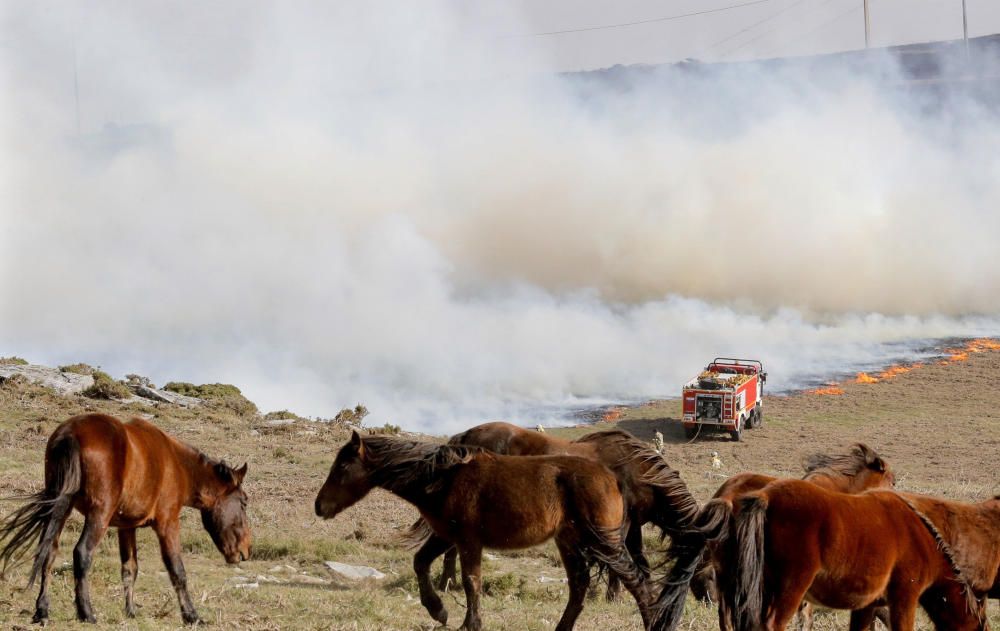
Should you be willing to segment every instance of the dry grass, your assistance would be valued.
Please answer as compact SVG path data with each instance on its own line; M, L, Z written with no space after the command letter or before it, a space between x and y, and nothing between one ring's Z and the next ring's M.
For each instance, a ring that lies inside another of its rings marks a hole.
M272 428L223 406L186 410L170 406L62 397L16 379L0 388L0 497L36 490L42 481L42 456L47 435L65 418L84 411L103 411L121 416L142 415L185 440L233 463L250 462L247 486L255 535L254 559L235 569L225 565L192 510L184 513L183 541L189 584L200 613L214 629L428 630L436 627L419 603L409 553L399 539L418 514L412 507L379 490L330 522L315 518L311 505L335 452L350 434L342 426L301 421ZM709 451L720 451L726 475L749 469L785 475L799 475L803 456L815 451L839 451L861 439L883 452L899 473L902 487L967 500L978 499L1000 488L1000 473L991 463L999 440L996 435L1000 393L994 386L1000 371L1000 353L984 353L947 366L932 366L874 385L846 384L844 396L801 395L768 399L765 428L751 431L738 446L719 436L686 444L676 423L676 402L657 403L624 410L618 424L648 440L658 428L668 441L666 455L701 500L709 497L722 480L710 466ZM564 577L552 545L486 559L483 576L491 594L483 598L483 620L488 629L552 629L566 603L566 587L560 582L540 582ZM180 627L179 611L151 532L140 530L140 575L136 587L140 613L134 621L124 619L115 538L107 537L97 553L92 588L99 629L171 629ZM64 534L52 590L52 622L62 629L91 629L73 621L72 572L67 563L81 522L75 516ZM606 603L599 598L588 602L576 628L584 631L642 628L633 603ZM0 584L0 629L28 626L36 593L22 591L25 575L20 569ZM352 582L332 576L321 564L325 559L374 566L389 576L382 581ZM696 631L718 629L715 612L691 601L681 628ZM847 628L844 613L820 613L815 628L819 631ZM456 628L464 614L462 593L451 591L444 599ZM990 607L991 623L1000 624L995 602ZM583 428L560 431L567 436L589 431ZM646 542L658 546L651 532Z

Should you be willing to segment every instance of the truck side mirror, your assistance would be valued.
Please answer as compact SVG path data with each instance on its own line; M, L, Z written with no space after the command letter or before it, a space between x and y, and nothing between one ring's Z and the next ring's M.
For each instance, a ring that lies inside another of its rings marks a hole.
M766 383L767 378L767 374L768 373L765 372L761 373L761 381L762 383Z

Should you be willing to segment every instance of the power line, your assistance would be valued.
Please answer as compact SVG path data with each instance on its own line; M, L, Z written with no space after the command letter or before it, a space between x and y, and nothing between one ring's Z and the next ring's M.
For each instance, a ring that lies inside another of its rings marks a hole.
M759 40L769 34L774 32L780 25L777 25L742 43L737 46L726 51L720 55L720 59L723 59L734 53ZM793 41L798 41L808 35L836 20L847 13L839 14L832 20L823 23L818 27L810 31L804 35ZM826 0L816 7L817 9L831 3L834 0ZM852 7L851 10L853 10L857 7Z
M725 11L742 7L749 6L772 1L770 0L753 0L743 3L712 9L651 19L622 23L545 32L534 33L530 36L547 36L619 28L652 23L668 21Z
M707 53L722 44L746 32L772 20L804 2L806 0L798 0L790 4L770 16L752 24L722 39L715 42L703 50L703 53Z

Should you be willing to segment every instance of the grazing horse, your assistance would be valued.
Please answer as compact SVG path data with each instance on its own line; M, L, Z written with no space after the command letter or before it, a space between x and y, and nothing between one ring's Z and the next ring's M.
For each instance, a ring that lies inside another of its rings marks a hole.
M629 433L616 429L593 432L573 441L526 429L504 422L491 422L476 426L451 438L449 444L481 447L495 453L514 456L573 455L597 461L608 467L617 476L626 501L629 522L625 542L629 552L648 579L651 566L643 553L642 526L651 522L673 538L691 537L688 531L698 513L698 504L683 481L658 453ZM438 589L445 589L449 581L454 583L456 551L453 547L445 553L443 570ZM693 573L696 559L690 552L676 568L676 574L670 579L688 583L682 576L684 572ZM613 574L608 577L607 600L617 599L621 588L618 580ZM681 549L690 543L679 541L671 553L683 557ZM412 529L416 539L423 526L419 521ZM681 607L685 596L681 593L678 603Z
M39 541L29 579L29 588L38 577L40 585L33 622L44 622L49 616L48 583L63 526L74 507L85 517L84 527L73 554L77 618L86 622L97 622L91 604L88 575L94 549L110 526L117 527L124 588L126 616L134 617L133 585L137 574L136 527L152 526L159 539L162 558L177 594L184 622L193 623L200 621L189 595L181 555L179 513L185 505L201 510L202 523L225 558L232 565L250 557L251 535L245 511L247 497L241 487L248 466L237 469L211 459L144 420L136 418L127 423L103 414L84 414L67 419L50 435L45 452L45 489L27 498L28 502L0 523L0 542L6 542L0 553L4 568L23 557L33 541Z
M899 493L933 530L941 545L948 548L963 576L976 594L986 594L992 598L1000 598L1000 494L980 503L972 504L908 493Z
M483 548L519 549L537 545L554 538L566 570L570 589L570 599L556 629L570 631L583 606L590 579L589 566L595 561L620 577L637 602L645 625L649 628L652 602L648 583L622 543L624 503L614 474L598 462L570 456L516 457L498 455L479 448L432 444L381 436L361 436L356 432L340 450L315 501L316 514L330 519L366 496L373 487L385 488L415 506L433 533L413 558L422 603L434 619L445 625L448 615L430 580L430 562L453 545L459 548L467 607L463 628L472 631L480 630L479 593L481 586L481 558Z
M922 605L937 628L958 631L985 630L985 598L976 596L948 547L939 545L940 539L934 528L911 507L911 501L891 491L875 490L856 495L838 493L801 480L778 480L739 499L731 538L722 545L726 574L720 582L735 631L784 631L804 598L828 608L853 610L850 631L859 631L871 624L877 604L889 605L891 631L913 631L917 604Z
M895 477L886 461L874 450L862 443L857 443L848 454L837 455L815 454L806 459L804 480L829 490L853 494L876 488L890 488L894 485ZM709 552L691 584L691 590L698 599L717 602L719 612L720 630L729 631L729 613L725 601L718 597L717 578L725 572L717 545L709 544ZM741 473L731 477L722 484L713 497L724 504L715 503L706 512L723 509L726 515L731 515L733 507L740 497L763 488L779 478L755 473ZM802 631L810 631L812 627L813 613L811 604L804 601L799 612ZM887 610L879 609L875 614L888 626ZM703 515L703 520L712 518Z

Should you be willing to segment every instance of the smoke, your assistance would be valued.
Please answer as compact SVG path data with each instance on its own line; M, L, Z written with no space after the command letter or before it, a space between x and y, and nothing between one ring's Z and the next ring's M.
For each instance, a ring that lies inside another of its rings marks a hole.
M194 9L109 3L72 15L30 5L8 6L3 22L0 244L0 349L51 363L86 361L163 380L233 381L264 408L330 416L341 407L364 401L378 419L442 433L486 418L551 419L561 408L676 394L679 384L716 355L760 357L781 389L913 353L930 339L1000 331L1000 219L992 205L1000 196L997 117L971 101L902 94L893 60L862 72L833 64L820 73L756 66L626 75L623 81L543 75L544 54L510 33L522 31L517 14L454 7L442 2L418 9L374 2L345 7L218 4ZM76 133L74 74L78 85L80 133Z

